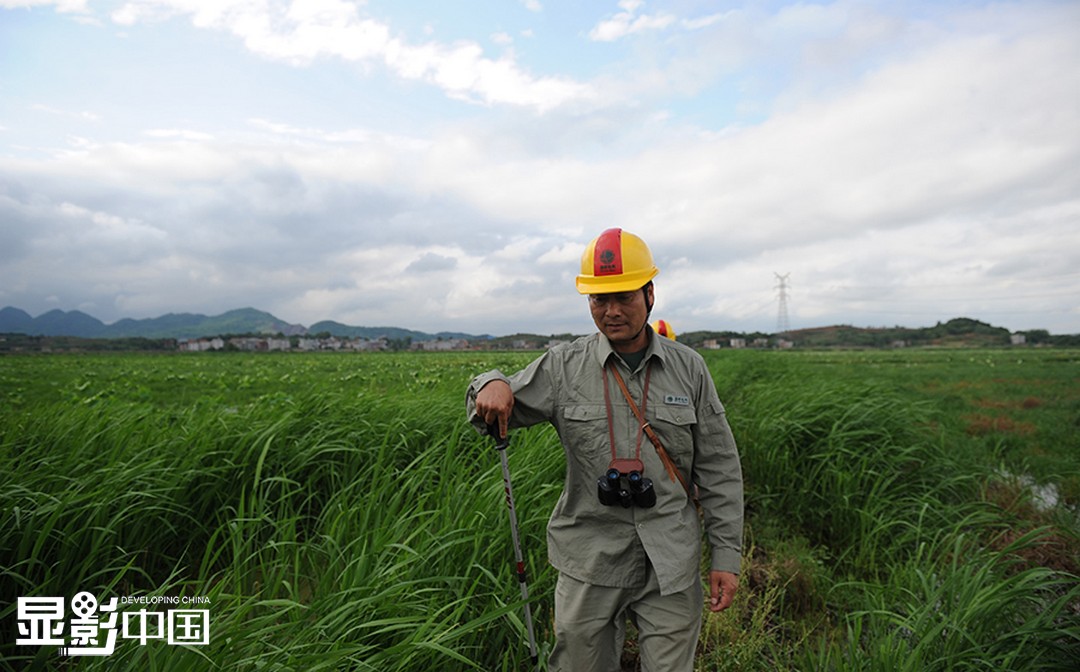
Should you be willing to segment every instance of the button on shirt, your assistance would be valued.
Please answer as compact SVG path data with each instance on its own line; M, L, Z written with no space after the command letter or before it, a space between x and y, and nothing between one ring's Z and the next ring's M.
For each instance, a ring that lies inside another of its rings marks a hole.
M651 334L646 357L632 372L600 333L553 347L527 367L509 377L497 370L475 377L466 392L469 421L485 433L485 423L475 413L475 395L486 383L500 379L510 384L515 400L509 427L518 428L549 421L555 428L565 451L567 466L564 488L548 523L548 558L555 569L583 582L612 587L636 587L645 583L647 562L653 565L663 595L681 591L700 579L701 532L697 509L680 482L669 477L653 445L641 436L640 458L658 496L654 508L603 506L597 497L597 480L608 470L612 455L603 370L608 363L618 368L640 409L647 368L652 367L644 414L686 482L697 484L714 570L739 572L743 513L741 469L736 445L708 369L700 355L685 345ZM612 376L608 377L611 420L617 458L635 458L641 426Z

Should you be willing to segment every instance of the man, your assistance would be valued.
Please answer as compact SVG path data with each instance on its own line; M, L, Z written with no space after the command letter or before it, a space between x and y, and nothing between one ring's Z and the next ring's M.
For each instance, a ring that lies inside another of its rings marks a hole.
M637 628L643 670L691 670L701 625L704 596L700 577L701 532L695 497L699 500L711 549L709 608L714 612L728 608L738 587L742 526L742 479L738 452L713 382L702 358L689 347L655 335L647 321L654 302L653 278L658 274L651 252L639 237L619 229L608 229L590 243L583 254L576 289L586 296L598 333L555 347L509 378L496 370L475 377L466 393L469 420L484 433L490 424L503 436L510 429L549 421L556 429L567 456L565 487L548 524L548 559L559 572L555 600L555 644L549 660L549 670L614 672L620 669L623 618L629 616Z

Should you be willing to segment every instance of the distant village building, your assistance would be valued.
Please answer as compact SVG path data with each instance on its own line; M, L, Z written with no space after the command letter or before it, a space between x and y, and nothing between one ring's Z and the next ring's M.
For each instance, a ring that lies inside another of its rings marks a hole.
M354 339L346 344L348 348L358 352L369 351L381 351L386 350L390 347L387 340L384 336L373 340L360 338Z
M178 349L182 351L197 352L202 352L212 350L221 350L225 348L225 343L223 339L216 337L211 339L205 338L183 340L178 343Z
M1010 335L1010 343L1013 345L1026 345L1026 335L1022 333L1014 333Z
M736 349L742 349L746 348L747 343L745 338L731 338L729 341L730 347Z
M468 341L461 339L439 339L435 340L430 340L413 343L412 348L425 351L444 351L463 350L468 348Z
M269 351L289 351L291 348L291 341L287 338L268 338L266 341L266 349Z
M348 339L341 339L332 336L327 338L288 338L268 337L238 337L230 338L227 344L221 337L182 340L177 345L179 351L197 352L225 349L226 345L232 349L241 351L254 352L290 351L295 350L302 352L331 351L343 351L366 352L380 351L388 349L388 340L382 337L372 340L362 338Z
M234 337L229 340L229 345L237 350L246 351L263 351L267 350L265 339L254 337Z

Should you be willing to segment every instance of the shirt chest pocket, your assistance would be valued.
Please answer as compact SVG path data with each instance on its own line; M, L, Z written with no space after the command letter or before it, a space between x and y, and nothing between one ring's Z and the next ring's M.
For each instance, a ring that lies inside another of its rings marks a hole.
M586 456L610 455L610 451L607 414L605 406L601 404L576 404L565 406L563 410L563 419L561 433L564 444L574 451Z
M658 405L649 409L649 413L654 418L651 423L653 428L668 452L674 455L683 455L690 456L693 448L693 430L698 421L693 407L685 406Z

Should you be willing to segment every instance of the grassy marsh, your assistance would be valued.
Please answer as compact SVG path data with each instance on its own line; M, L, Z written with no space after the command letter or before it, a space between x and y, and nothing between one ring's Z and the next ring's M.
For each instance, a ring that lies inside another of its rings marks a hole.
M463 388L474 373L495 367L516 371L534 355L517 353L217 355L61 355L0 358L0 513L0 621L14 634L17 596L187 595L209 598L213 634L208 646L184 647L124 640L108 658L79 660L79 668L158 670L515 670L527 659L496 454L463 421ZM732 610L707 617L698 663L702 670L1066 670L1080 662L1080 532L1080 353L1066 350L878 352L706 352L740 446L747 480L747 532L743 587ZM514 433L510 460L541 648L550 646L550 599L555 577L544 559L545 523L562 485L563 458L553 431L536 428ZM65 669L54 647L15 647L13 634L0 641L3 669ZM1053 491L1053 507L1037 495Z

